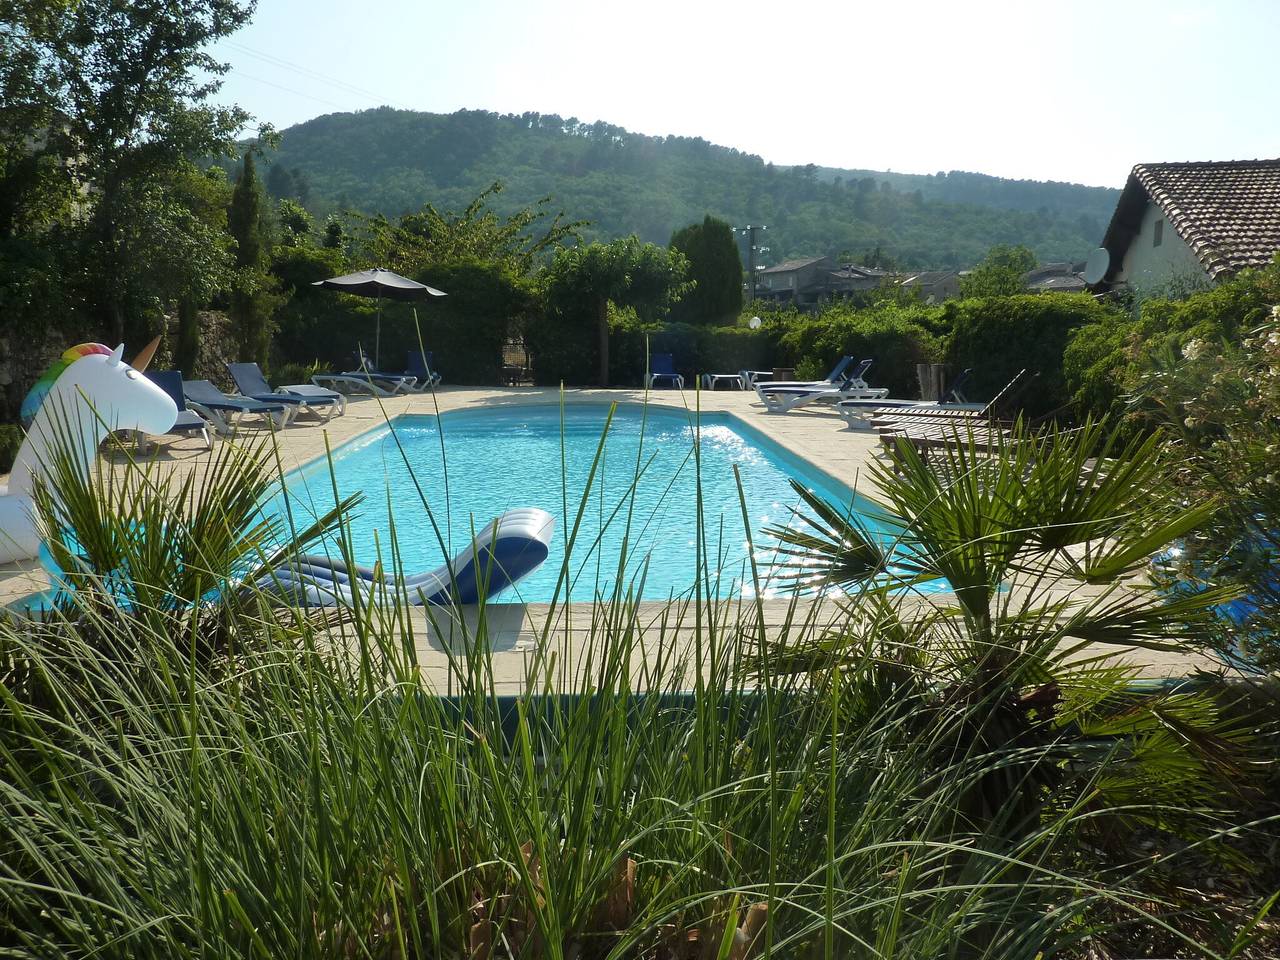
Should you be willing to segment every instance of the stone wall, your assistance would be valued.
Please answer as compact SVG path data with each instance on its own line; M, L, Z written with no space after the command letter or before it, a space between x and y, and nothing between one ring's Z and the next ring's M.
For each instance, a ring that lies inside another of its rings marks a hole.
M230 391L233 385L225 364L236 359L237 349L230 318L223 312L209 310L198 312L197 318L201 331L200 349L192 379L208 379L225 391ZM176 318L169 328L176 335ZM167 364L169 355L166 351L165 360Z
M95 339L91 326L71 320L63 324L13 331L0 322L0 424L17 422L22 401L37 378L68 347Z
M23 398L39 375L64 351L75 344L103 339L102 331L89 324L70 321L64 325L46 327L36 331L13 332L0 324L0 423L17 422ZM232 385L224 363L235 358L236 350L229 317L219 311L201 311L198 315L201 332L200 350L194 373L196 379L209 379L225 390ZM167 334L152 364L162 370L170 364L172 335L176 330L176 317L167 320ZM144 344L127 344L125 354L127 359Z

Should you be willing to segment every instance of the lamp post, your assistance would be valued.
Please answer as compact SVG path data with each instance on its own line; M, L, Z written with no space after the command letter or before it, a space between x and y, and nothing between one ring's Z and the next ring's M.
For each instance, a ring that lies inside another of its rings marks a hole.
M757 245L756 239L757 231L764 231L768 227L764 225L748 225L742 228L738 228L738 232L747 237L748 266L749 282L749 302L753 302L756 298L757 278L756 254L767 249Z

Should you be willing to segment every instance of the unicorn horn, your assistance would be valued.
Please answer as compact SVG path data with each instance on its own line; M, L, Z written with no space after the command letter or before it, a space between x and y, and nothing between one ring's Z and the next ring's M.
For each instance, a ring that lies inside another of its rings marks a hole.
M131 363L132 367L140 372L145 371L153 358L161 341L161 336L156 336L153 340L148 343L138 354Z

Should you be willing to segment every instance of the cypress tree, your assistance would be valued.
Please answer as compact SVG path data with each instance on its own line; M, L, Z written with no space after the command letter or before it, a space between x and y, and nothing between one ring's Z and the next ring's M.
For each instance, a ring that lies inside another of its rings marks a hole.
M681 322L698 323L720 323L730 321L740 313L743 305L743 269L738 245L731 226L727 223L708 215L701 224L691 224L673 234L669 247L684 254L690 263L688 277L697 285L672 307L671 319Z
M235 286L231 299L231 311L238 337L239 359L257 362L265 368L268 360L272 299L269 289L270 280L263 267L265 257L262 225L263 189L257 176L253 151L245 152L241 173L234 188L228 212L228 228L236 243L235 259L237 270Z

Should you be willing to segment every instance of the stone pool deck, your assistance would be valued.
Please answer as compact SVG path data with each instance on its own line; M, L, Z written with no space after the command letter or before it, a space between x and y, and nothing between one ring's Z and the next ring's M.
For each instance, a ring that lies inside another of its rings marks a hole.
M471 409L517 409L521 406L611 402L643 404L647 396L640 390L558 390L550 388L481 388L441 387L435 393L382 399L351 398L345 415L324 424L307 416L275 434L281 462L286 471L303 465L397 416ZM753 392L738 391L699 392L666 390L647 394L651 405L731 414L841 483L874 493L866 474L879 445L873 433L848 429L831 410L805 408L785 414L767 414ZM569 671L583 658L594 618L603 615L590 604L575 604L553 611L545 604L489 604L486 634L493 652L494 681L499 693L513 693L523 688L544 636L543 654L554 652L561 671ZM780 635L787 621L807 623L806 633L818 631L837 614L834 603L818 601L795 606L787 600L764 600L758 607L728 601L720 605L726 620L757 632L762 613L767 637ZM433 627L425 610L411 610L407 621L426 682L443 693L449 686L449 643L457 650L456 633L472 628L439 621ZM690 650L694 628L692 608L677 624L664 615L667 603L640 603L631 627L665 650ZM1221 668L1216 660L1134 649L1123 655L1145 677L1163 677ZM35 560L0 566L0 606L46 588L48 581ZM188 439L162 445L147 459L174 471L202 471L210 458L198 440ZM120 453L108 457L121 470L127 459ZM246 427L246 437L262 428Z

